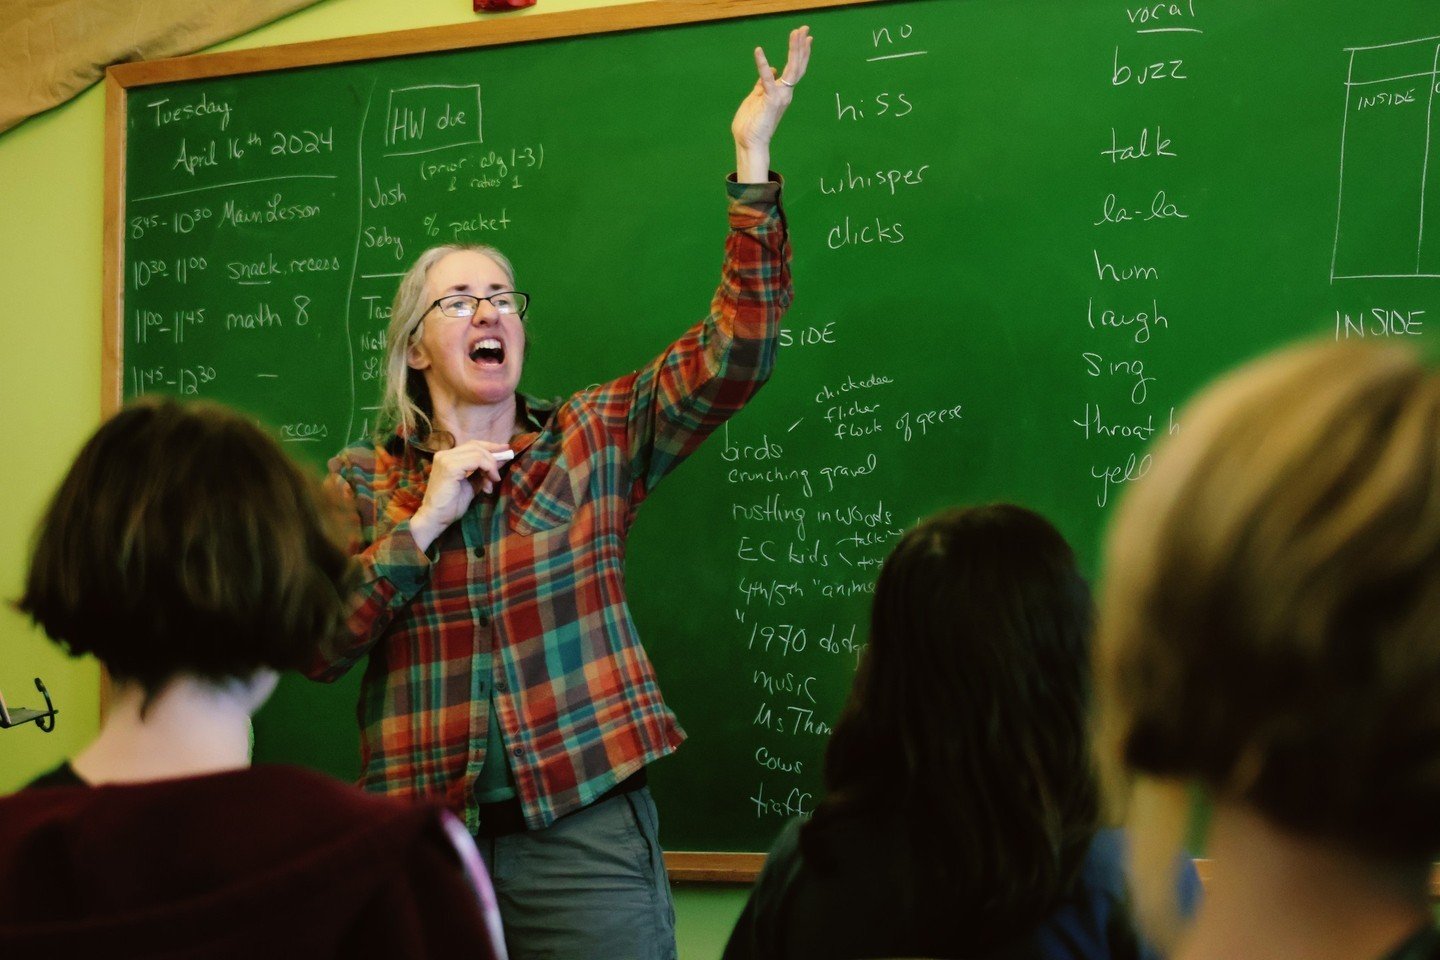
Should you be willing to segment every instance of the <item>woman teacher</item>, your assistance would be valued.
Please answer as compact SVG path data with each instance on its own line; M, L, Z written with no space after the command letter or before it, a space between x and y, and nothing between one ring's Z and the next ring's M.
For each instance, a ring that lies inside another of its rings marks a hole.
M780 319L793 297L779 179L770 173L770 141L808 62L812 38L804 26L790 33L786 68L777 74L757 47L758 80L731 121L738 167L728 185L730 226L721 281L709 314L642 369L550 405L520 393L527 301L506 258L493 248L444 246L424 252L400 283L389 324L383 437L347 448L331 462L331 485L350 506L365 579L351 615L352 636L311 672L331 681L369 654L360 700L364 787L383 793L440 798L465 818L494 877L512 957L673 958L673 911L644 766L676 749L685 736L664 701L628 610L623 571L626 536L637 507L658 482L752 396L773 370Z

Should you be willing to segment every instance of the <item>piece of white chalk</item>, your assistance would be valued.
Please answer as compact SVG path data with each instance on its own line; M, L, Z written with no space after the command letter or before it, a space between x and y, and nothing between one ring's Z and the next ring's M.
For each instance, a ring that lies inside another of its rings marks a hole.
M514 450L503 450L492 453L494 460L500 463L507 462L514 459L515 455Z

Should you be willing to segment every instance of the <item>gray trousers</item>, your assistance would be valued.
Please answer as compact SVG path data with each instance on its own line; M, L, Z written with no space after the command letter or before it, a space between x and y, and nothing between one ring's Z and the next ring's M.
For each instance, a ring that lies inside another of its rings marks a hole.
M658 840L658 815L648 787L598 803L563 818L544 829L475 840L496 890L510 960L676 960L673 902Z

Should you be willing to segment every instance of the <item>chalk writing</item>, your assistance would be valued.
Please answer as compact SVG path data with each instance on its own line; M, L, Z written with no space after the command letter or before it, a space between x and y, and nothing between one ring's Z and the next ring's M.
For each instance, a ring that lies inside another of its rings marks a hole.
M925 173L932 165L926 164L911 168L892 168L861 172L856 172L851 164L847 162L844 175L829 183L823 175L818 182L822 194L831 195L843 192L855 192L878 188L886 191L893 197L901 187L923 185Z
M827 247L832 250L838 250L848 246L882 244L898 244L904 242L903 222L897 221L886 222L884 218L877 216L872 219L852 223L850 216L845 216L842 223L832 226L826 237Z
M773 578L768 581L751 580L743 575L740 579L738 589L745 598L746 606L757 600L767 606L784 606L793 599L805 597L804 587L796 581L782 581Z
M406 261L405 244L399 235L391 232L388 227L383 226L378 229L366 226L362 231L362 246L367 249L379 249L389 251L395 260Z
M1149 472L1152 462L1152 456L1147 454L1142 457L1132 452L1122 463L1108 467L1096 465L1091 467L1091 475L1101 483L1096 499L1097 506L1104 507L1108 504L1113 487L1139 479Z
M199 226L212 218L213 214L209 207L202 206L183 211L176 211L171 214L170 225L172 232L178 235L190 234Z
M852 375L847 375L844 380L831 385L822 385L815 397L815 403L820 404L831 400L838 396L859 391L867 390L882 386L893 384L893 380L887 376L877 374L857 379Z
M1184 73L1184 59L1163 60L1134 67L1120 63L1120 51L1118 45L1114 52L1114 60L1111 81L1113 86L1123 86L1132 82L1139 85L1165 80L1188 80L1188 74Z
M1153 414L1147 414L1143 420L1119 423L1108 423L1103 419L1099 403L1086 403L1084 418L1071 421L1080 428L1086 440L1098 437L1112 437L1148 440L1155 432Z
M826 481L826 492L834 492L836 479L851 479L870 476L874 474L878 464L878 459L875 453L868 453L859 463L843 464L834 464L821 467L818 472L822 479Z
M883 117L897 119L911 115L914 111L914 105L905 92L884 91L872 96L868 102L850 103L843 101L839 91L835 95L837 120L845 120L858 121L866 118L868 108L870 117L875 118Z
M766 798L764 784L762 781L753 796L749 798L755 809L756 819L772 816L788 819L798 816L807 817L813 813L813 794L793 787L783 799Z
M813 496L809 470L804 468L789 469L776 467L758 470L742 470L734 467L725 474L726 482L734 484L795 482L799 484L802 494L808 498Z
M283 326L285 320L266 302L260 301L253 310L242 312L227 311L224 323L224 330L257 330Z
M511 224L506 208L502 208L498 214L477 212L473 216L447 221L452 240L457 240L470 235L507 231Z
M1330 272L1332 280L1440 276L1433 250L1435 204L1430 189L1434 128L1428 117L1437 89L1435 36L1351 48L1344 78L1345 106L1341 135L1336 223ZM1337 319L1337 339L1361 336L1367 324L1346 325ZM1385 171L1383 175L1369 175L1371 168Z
M325 257L298 257L283 261L273 253L269 253L263 259L250 261L230 261L225 266L226 275L229 279L242 284L268 282L271 278L299 274L338 272L341 268L339 256Z
M212 139L205 145L193 150L189 146L188 139L182 139L176 157L171 166L171 170L178 169L193 177L197 170L206 167L215 167L220 165L217 151L216 142Z
M768 433L762 434L759 444L744 444L737 446L730 441L729 422L722 427L723 445L721 455L726 462L735 462L743 460L766 461L779 459L784 454L784 449L780 444L769 440Z
M246 206L232 199L225 202L217 226L235 228L250 226L290 223L312 219L320 214L322 209L318 204L303 202L287 203L283 193L277 192L258 205Z
M785 773L803 774L803 761L798 760L792 761L787 761L776 755L772 755L766 747L760 747L755 752L754 759L757 764L768 770Z
M373 190L366 199L367 204L371 209L396 205L405 203L408 198L399 181L383 188L378 177L373 177Z
M1161 135L1161 125L1156 124L1154 131L1154 141L1152 146L1151 133L1148 127L1142 129L1138 139L1133 145L1128 144L1122 147L1118 141L1118 134L1114 127L1110 128L1110 148L1100 151L1102 156L1108 157L1114 165L1123 161L1161 157L1174 157L1178 154L1171 150L1172 140Z
M1102 355L1088 351L1081 354L1085 371L1090 377L1121 376L1133 380L1129 397L1132 404L1143 404L1147 398L1149 385L1153 383L1155 378L1146 375L1143 360L1106 361Z
M909 442L913 439L914 429L918 429L921 436L926 436L932 427L955 422L963 418L963 405L957 405L952 407L914 412L903 413L896 424L896 429L900 431L904 441Z
M1401 310L1377 307L1354 314L1335 310L1335 340L1362 339L1369 337L1392 338L1421 336L1424 331L1424 309Z
M1362 95L1357 98L1357 111L1371 109L1378 106L1395 107L1416 103L1416 88L1412 86L1407 89L1390 92L1383 91L1368 95Z
M232 105L227 101L211 100L207 93L202 92L198 100L184 103L174 103L168 98L150 102L146 104L156 128L175 123L180 123L195 119L219 117L219 129L224 130L228 127L232 112Z
M1093 251L1097 276L1101 280L1121 283L1136 280L1154 280L1160 277L1159 271L1155 267L1141 264L1117 267L1113 263L1101 261L1098 251Z
M1095 309L1095 302L1093 296L1089 301L1087 312L1087 323L1090 329L1105 328L1124 329L1134 327L1132 338L1136 344L1148 343L1152 336L1152 328L1167 329L1170 323L1158 306L1158 299L1152 299L1150 310L1126 314L1109 308L1102 309L1097 316Z
M877 500L874 508L854 504L840 507L819 509L816 513L816 520L822 522L833 522L849 527L863 526L872 529L883 525L887 526L893 524L893 512L886 508L883 500Z
M779 346L783 348L795 345L802 346L812 346L838 343L838 335L832 320L819 327L808 325L793 329L782 329L779 334Z
M316 442L329 437L328 425L314 422L294 422L280 425L280 439L285 442Z
M759 503L753 504L731 503L731 518L790 526L794 526L796 538L806 540L806 507L789 507L782 505L782 495L775 492Z
M1125 11L1130 24L1141 26L1156 24L1166 24L1195 19L1194 0L1187 0L1187 2L1171 2L1147 3L1137 6L1128 6ZM1137 32L1164 32L1153 30L1137 30Z
M333 126L323 130L271 131L269 151L272 156L289 156L307 154L333 153L334 143Z
M217 379L217 373L214 367L206 365L194 365L173 370L163 365L131 365L131 392L133 396L142 396L153 388L170 387L175 393L192 396L197 395L202 387Z
M401 88L390 91L386 107L384 133L388 156L409 156L483 143L481 90L479 84L457 85L431 84Z
M1116 194L1112 193L1107 195L1102 203L1102 213L1100 219L1094 221L1093 225L1117 224L1134 221L1141 222L1162 219L1187 219L1188 215L1180 211L1176 205L1170 201L1165 191L1160 189L1150 201L1149 209L1127 208L1119 203Z

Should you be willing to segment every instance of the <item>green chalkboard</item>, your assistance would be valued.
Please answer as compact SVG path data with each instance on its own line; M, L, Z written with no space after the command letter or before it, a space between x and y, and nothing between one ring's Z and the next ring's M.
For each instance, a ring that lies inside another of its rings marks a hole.
M572 29L566 16L527 19L530 41L168 83L161 72L126 87L116 340L124 396L163 391L218 399L253 411L314 465L372 427L385 313L399 272L430 242L490 241L509 252L533 301L525 389L556 396L634 369L704 312L719 270L731 113L749 82L751 46L780 51L788 28L808 21L816 37L814 59L774 148L794 243L797 292L772 384L647 501L630 541L628 574L635 616L690 743L651 770L668 849L763 851L787 815L814 807L826 734L851 680L877 566L895 537L917 518L951 503L1014 500L1053 516L1094 574L1103 520L1127 481L1147 471L1146 440L1184 427L1174 412L1201 383L1240 360L1298 336L1425 338L1440 298L1440 163L1432 162L1440 18L1431 0L1358 5L1347 0L926 0L775 12L777 6L647 5L654 23L764 11L766 16L542 38L541 21ZM290 680L257 721L257 756L312 764L349 777L357 772L353 676L335 690ZM209 74L253 69L254 63L222 60ZM492 23L454 43L494 41ZM591 12L595 25L634 14Z

